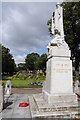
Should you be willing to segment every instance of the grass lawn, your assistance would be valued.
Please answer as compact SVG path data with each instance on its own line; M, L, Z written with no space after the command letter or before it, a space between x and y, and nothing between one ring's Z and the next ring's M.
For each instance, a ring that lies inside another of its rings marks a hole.
M2 85L2 80L0 80L0 85Z
M17 88L24 87L24 88L27 87L27 88L34 87L42 87L37 85L33 86L35 85L31 85L28 83L33 82L43 82L43 80L39 80L29 79L27 80L11 80L11 81L13 85L13 87L19 87Z
M3 81L3 82L5 85L7 80L11 80L11 82L14 88L32 88L36 87L34 88L38 87L42 87L43 86L35 85L30 85L31 82L42 82L42 84L45 80L45 76L39 75L37 79L33 77L29 78L25 77L27 78L22 77L22 75L20 76L21 75L17 76L16 75L12 76L5 76L2 81Z

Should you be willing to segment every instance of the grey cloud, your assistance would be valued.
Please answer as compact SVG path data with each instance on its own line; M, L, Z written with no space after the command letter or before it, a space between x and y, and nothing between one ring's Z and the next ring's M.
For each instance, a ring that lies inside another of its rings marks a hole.
M47 24L47 22L50 18L55 8L55 4L57 3L45 3L47 2L41 3L23 3L17 2L19 3L3 3L2 7L2 11L3 29L3 37L2 41L5 46L11 49L13 56L18 54L19 56L20 52L24 52L34 50L38 50L42 48L46 45L47 45L50 40L49 35L48 28L46 24Z

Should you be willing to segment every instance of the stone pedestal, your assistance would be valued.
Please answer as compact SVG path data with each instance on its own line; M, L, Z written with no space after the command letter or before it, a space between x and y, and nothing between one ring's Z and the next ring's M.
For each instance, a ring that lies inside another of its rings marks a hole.
M4 95L3 92L4 94L3 90L3 86L0 85L0 113L2 111L4 102Z
M49 103L53 103L52 102L54 103L56 99L56 101L57 103L57 99L59 101L77 101L77 98L75 94L73 94L73 86L72 71L72 60L70 60L71 53L69 49L70 48L66 48L62 46L50 46L48 57L47 66L46 81L44 82L43 91L43 96L45 100Z

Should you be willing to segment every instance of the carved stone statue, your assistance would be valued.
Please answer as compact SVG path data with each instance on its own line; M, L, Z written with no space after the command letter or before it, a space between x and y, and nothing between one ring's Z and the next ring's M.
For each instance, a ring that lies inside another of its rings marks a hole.
M59 3L57 3L55 12L53 12L52 21L52 34L56 35L56 34L61 36L64 37L63 24L63 10Z
M50 46L54 46L68 48L69 49L68 45L67 44L64 39L64 35L63 24L63 9L58 2L56 5L56 9L54 13L53 11L52 21L52 25L51 29L53 36L54 34L54 38L48 45L47 47L49 50Z

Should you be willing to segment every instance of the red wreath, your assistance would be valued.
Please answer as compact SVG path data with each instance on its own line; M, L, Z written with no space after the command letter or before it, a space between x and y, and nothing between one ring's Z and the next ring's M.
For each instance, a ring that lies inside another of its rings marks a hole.
M25 102L21 103L20 102L19 107L25 107L29 106L29 103Z

